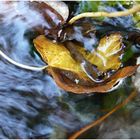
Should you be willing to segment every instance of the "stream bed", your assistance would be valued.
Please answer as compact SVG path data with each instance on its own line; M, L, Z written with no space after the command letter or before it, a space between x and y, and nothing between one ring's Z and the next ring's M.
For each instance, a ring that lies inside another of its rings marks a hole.
M132 78L128 78L122 83L118 89L109 93L105 94L77 95L72 93L68 93L58 87L53 79L46 73L42 71L40 72L28 71L15 66L6 61L4 58L0 57L0 138L68 138L72 134L87 124L97 119L108 112L116 105L128 97L135 87L132 81ZM28 2L0 2L0 49L11 58L20 63L33 66L43 66L45 64L33 49L33 44L28 37L29 34L34 35L34 27L39 25L48 26L42 16L28 6ZM140 138L140 97L138 93L136 98L99 125L85 133L81 138Z

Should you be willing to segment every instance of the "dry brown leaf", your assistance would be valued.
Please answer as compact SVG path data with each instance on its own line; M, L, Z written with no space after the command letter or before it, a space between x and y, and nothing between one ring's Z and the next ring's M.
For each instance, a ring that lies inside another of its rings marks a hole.
M89 93L93 93L95 92L100 93L104 93L109 91L113 89L112 88L116 87L115 86L120 80L132 75L133 74L134 74L137 69L139 65L135 66L131 66L125 67L119 70L111 77L106 81L100 84L91 85L89 84L91 86L85 85L76 84L76 83L72 81L63 74L62 74L61 70L60 70L56 68L49 68L49 73L52 75L56 82L59 87L67 91L79 94Z

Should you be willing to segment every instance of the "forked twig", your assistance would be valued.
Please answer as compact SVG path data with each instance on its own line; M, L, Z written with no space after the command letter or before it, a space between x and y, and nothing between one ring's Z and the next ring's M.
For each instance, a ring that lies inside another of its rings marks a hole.
M0 56L1 56L7 60L7 61L16 66L27 70L37 71L41 71L47 68L48 66L47 65L45 66L40 67L34 66L30 66L19 63L15 61L9 57L4 53L0 50Z
M76 16L71 19L70 18L69 24L72 24L76 21L82 18L87 17L93 17L91 18L100 17L115 17L128 16L129 15L137 12L140 11L140 4L139 4L135 6L130 9L124 11L114 12L109 13L107 12L88 12L82 13Z
M125 105L130 101L137 95L136 91L134 91L127 97L129 98L126 98L123 102L119 104L115 107L109 112L100 118L86 126L81 129L72 135L69 139L76 139L77 138L82 134L91 128L95 127L97 125L103 121L108 117L118 110Z

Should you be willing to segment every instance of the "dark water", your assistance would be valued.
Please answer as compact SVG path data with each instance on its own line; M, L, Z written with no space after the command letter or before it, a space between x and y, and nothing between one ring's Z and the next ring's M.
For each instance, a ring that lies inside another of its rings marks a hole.
M43 72L34 72L21 69L9 63L0 56L0 138L66 138L75 131L94 120L105 113L118 103L126 98L131 91L132 85L130 78L121 85L120 89L112 93L104 95L77 95L63 91L58 87L50 76ZM28 7L28 2L13 2L6 4L4 2L0 2L0 49L13 59L21 63L29 65L40 66L45 65L36 53L32 51L32 44L26 36L26 35L33 27L41 24L45 26L48 26L40 14ZM139 95L133 102L111 117L93 130L88 132L84 137L97 138L140 138L139 130L140 130L139 124L140 124L139 118L140 110ZM111 99L113 101L107 104Z

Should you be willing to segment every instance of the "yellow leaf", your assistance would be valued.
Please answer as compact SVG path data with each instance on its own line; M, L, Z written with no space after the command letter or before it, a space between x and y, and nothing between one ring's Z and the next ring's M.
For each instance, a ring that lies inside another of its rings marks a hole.
M74 72L78 74L83 74L81 75L86 76L85 74L82 70L79 63L76 62L71 56L69 51L61 44L54 43L46 38L46 37L42 35L33 40L34 44L34 45L37 50L40 54L43 60L47 63L48 63L49 66L58 68Z
M92 53L87 53L83 47L79 46L75 46L82 55L91 63L97 66L98 69L105 72L109 70L117 70L120 66L121 64L120 57L122 49L122 38L120 34L119 33L115 33L104 37L100 40L99 45L96 50ZM40 54L43 59L49 66L66 70L73 72L81 76L88 78L82 69L80 63L76 62L72 57L70 53L65 47L63 44L60 44L54 43L45 37L45 36L42 35L33 40L35 46L37 50Z
M121 66L121 62L120 57L122 54L122 37L119 33L116 33L112 34L108 35L110 36L106 36L101 39L99 43L99 45L96 50L95 49L93 53L89 53L88 55L83 51L80 50L86 59L92 63L93 64L97 66L99 70L104 71L104 72L110 70L116 70Z

